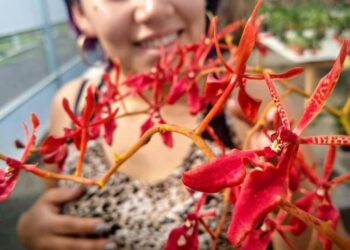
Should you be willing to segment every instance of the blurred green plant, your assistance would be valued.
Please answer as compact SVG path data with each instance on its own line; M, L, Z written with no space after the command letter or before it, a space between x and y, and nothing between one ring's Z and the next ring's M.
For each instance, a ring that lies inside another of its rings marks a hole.
M264 30L272 32L275 36L292 48L303 51L305 49L317 49L320 47L320 43L326 36L328 31L330 31L331 35L340 36L349 36L350 32L349 26L350 20L350 3L343 3L333 7L328 6L327 4L321 1L311 1L309 2L294 4L283 4L279 2L267 3L261 11L266 15Z

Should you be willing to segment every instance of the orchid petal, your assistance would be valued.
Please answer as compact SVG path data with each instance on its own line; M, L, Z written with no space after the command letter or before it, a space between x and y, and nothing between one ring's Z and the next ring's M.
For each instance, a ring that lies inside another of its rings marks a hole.
M205 91L204 89L205 94L208 98L212 98L216 97L222 93L228 85L230 81L226 78L227 79L219 79L215 78L212 74L209 74L207 78L207 81L205 85Z
M319 136L312 136L299 138L299 143L302 144L312 144L331 145L337 145L350 146L350 136L346 135L321 135Z
M125 83L129 86L134 88L135 92L141 92L152 87L153 84L155 80L153 75L147 74L141 74L129 78Z
M343 43L340 52L329 73L322 78L319 83L309 100L304 112L299 122L294 131L299 136L307 126L317 115L322 109L331 93L332 93L342 70L342 66L344 61L346 57L346 53L347 49L345 43Z
M332 204L331 203L329 204L323 204L318 207L317 212L317 217L322 220L325 221L329 221L333 222L331 224L334 229L336 229L337 224L339 220L340 216L338 209ZM325 250L331 250L332 248L332 241L321 234L319 235L323 243L324 247Z
M200 95L199 93L199 89L197 83L193 82L195 83L192 83L188 91L188 105L190 110L190 114L194 115L198 113L203 107L203 100Z
M63 107L65 111L73 122L75 124L78 126L81 126L81 123L74 113L70 107L69 102L67 98L63 98L62 103Z
M243 242L241 246L240 245L239 250L250 250L254 249L259 250L266 250L268 247L272 236L272 232L265 232L260 230L256 230L252 232L251 232Z
M173 84L171 88L168 96L166 102L169 104L173 104L185 93L186 89L187 83L189 80L185 78L186 79L182 79L177 82Z
M288 71L280 73L269 73L270 78L273 79L281 80L282 79L289 79L294 77L300 74L304 71L304 68L302 67L295 67L293 68L288 70ZM264 79L264 76L260 74L244 74L244 78L252 80L260 80Z
M110 119L110 120L104 123L104 131L105 129L104 138L105 140L108 145L112 145L113 141L113 136L114 132L117 127L117 124L115 119Z
M236 72L238 76L243 74L245 70L246 64L253 49L255 44L256 36L258 30L255 22L258 11L263 1L262 0L258 0L251 15L248 20L243 31L238 47L237 52L237 61L235 73Z
M20 169L14 169L14 173L13 171L11 178L7 180L5 178L1 180L0 181L0 202L1 202L7 199L12 193L15 187L20 171ZM0 170L0 171L4 171L2 170Z
M95 110L95 97L94 90L92 86L89 86L87 90L87 94L85 98L85 105L83 115L83 122L85 126L88 126L89 122L90 122Z
M259 220L263 219L266 215L278 206L281 200L287 196L288 190L288 176L290 167L296 156L298 148L298 145L291 144L287 149L285 154L281 156L280 162L277 167L270 167L263 171L258 170L254 170L249 173L245 179L233 212L233 216L227 232L227 236L231 243L236 246L254 229Z
M12 193L14 189L19 176L20 170L20 168L18 167L13 167L13 169L11 173L11 175L7 180L6 173L5 174L4 170L0 169L0 202L1 202L9 198L9 197ZM8 158L7 162L9 160ZM11 163L11 161L8 162Z
M251 97L246 91L244 87L245 86L241 86L238 93L238 101L240 108L241 106L242 111L246 118L250 121L255 122L257 119L259 108L261 104L262 100Z
M164 250L197 250L199 245L198 236L199 229L198 228L198 223L196 220L193 225L191 227L187 227L186 225L176 228L170 232L167 242L164 248ZM188 234L188 230L191 228L192 229L193 228L192 234Z
M323 180L328 181L331 176L333 169L335 161L336 148L334 145L330 145L329 148L326 159L324 164L323 175Z
M263 75L271 96L274 102L281 120L284 127L288 129L289 130L290 129L290 125L287 113L281 101L281 99L274 85L273 84L271 79L269 75L265 72L264 71Z
M225 156L220 157L211 162L205 163L195 168L184 173L182 177L182 180L184 184L192 189L199 191L210 193L218 192L224 188L229 187L233 187L240 184L243 180L245 176L246 172L244 165L244 159L249 158L257 158L256 154L252 151L241 151L234 149L231 153Z
M154 126L153 120L152 117L150 117L142 124L141 129L141 135L139 136L142 136L146 131Z
M48 136L43 142L40 147L39 150L40 154L48 154L58 150L56 149L65 143L67 139L66 137L62 137Z

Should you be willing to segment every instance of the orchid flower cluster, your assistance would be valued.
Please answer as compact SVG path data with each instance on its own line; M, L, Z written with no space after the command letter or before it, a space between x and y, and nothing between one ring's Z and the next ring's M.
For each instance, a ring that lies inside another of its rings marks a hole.
M185 223L172 231L165 246L165 250L186 249L199 249L199 226L203 226L212 239L212 248L215 249L218 238L224 229L224 225L228 223L227 236L232 245L240 249L267 249L274 233L279 233L291 249L296 249L288 238L288 234L301 235L309 225L314 229L326 249L331 249L332 242L342 249L350 249L350 241L339 236L335 231L339 218L339 212L332 202L331 193L335 187L350 180L350 173L332 178L336 149L339 145L350 146L350 97L341 111L325 104L334 89L342 70L344 61L350 50L346 42L342 44L339 54L330 71L321 79L311 96L286 81L304 71L298 67L278 74L269 69L246 65L254 48L266 52L259 40L259 28L262 20L257 15L263 0L258 0L253 12L247 21L236 21L220 31L216 29L217 18L212 19L208 32L197 44L177 45L168 53L163 53L159 62L150 72L136 75L131 75L124 81L120 81L120 66L118 60L114 60L113 65L116 74L113 80L107 71L104 76L105 84L103 91L91 86L88 89L83 110L80 115L74 114L68 101L64 98L62 106L72 121L73 126L65 129L62 136L49 136L37 147L35 142L36 133L40 123L35 114L31 115L32 131L25 125L26 142L16 142L17 146L25 149L22 155L18 160L0 153L0 158L8 167L4 170L0 169L0 201L6 200L13 191L21 169L41 177L62 180L68 180L87 185L103 186L122 164L148 142L154 134L159 133L162 137L164 144L169 147L173 146L172 133L178 133L191 139L207 158L207 162L183 174L182 180L187 189L203 192L192 213L186 214ZM215 156L201 135L207 130L218 145L222 144L209 124L215 115L220 112L234 89L238 89L238 103L247 120L255 124L246 138L244 145L249 141L253 132L263 129L268 107L259 115L261 100L250 95L245 89L251 79L261 81L266 84L271 96L271 102L277 110L273 133L266 133L270 140L270 146L252 151L245 146L241 149L234 149L223 156ZM148 113L148 117L140 128L140 139L124 153L115 157L115 164L99 179L89 179L82 176L83 162L88 142L102 136L107 144L113 144L113 134L118 126L117 121L123 117ZM200 112L211 103L212 108L195 129L189 129L174 125L169 125L162 115L162 108L175 103L184 96L187 98L189 112L194 115ZM301 134L323 109L338 117L348 135L325 135L305 137ZM281 96L274 85L276 82L285 87L289 94L293 92L308 98L308 103L299 121L292 124L283 105ZM314 144L329 145L329 150L323 168L322 178L316 173L315 166L307 164L299 146L303 144ZM223 192L224 200L224 213L219 215L214 211L201 211L208 193ZM68 153L67 143L73 143L80 153L74 176L63 174L64 163ZM38 164L28 164L26 161L32 152L39 152L46 163L55 163L62 169L60 173L50 172L39 168ZM129 112L124 104L128 97L135 95L142 99L148 108L144 110ZM218 226L214 230L205 223L205 217L218 217ZM238 45L232 44L232 34L241 29L243 32ZM233 204L232 218L227 218L228 211ZM117 102L121 104L119 109L113 109L112 104ZM201 91L200 82L205 82L205 89ZM128 92L119 91L126 85ZM211 56L214 49L217 57ZM302 198L295 199L295 194Z

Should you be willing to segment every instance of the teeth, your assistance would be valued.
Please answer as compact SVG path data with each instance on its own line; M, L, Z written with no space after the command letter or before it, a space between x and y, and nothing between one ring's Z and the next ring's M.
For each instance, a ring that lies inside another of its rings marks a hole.
M166 46L166 45L170 44L176 40L178 36L177 33L174 33L161 37L149 40L142 42L141 45L144 48L158 48L162 46Z

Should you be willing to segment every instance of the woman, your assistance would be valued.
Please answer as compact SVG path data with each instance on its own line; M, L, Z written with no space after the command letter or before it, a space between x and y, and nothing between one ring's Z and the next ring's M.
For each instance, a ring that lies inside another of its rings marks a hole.
M24 246L31 249L162 249L170 231L184 223L184 216L193 208L194 200L181 183L180 178L182 172L204 159L202 155L195 151L188 139L180 136L174 138L174 149L167 149L158 135L149 144L124 164L103 189L88 188L84 195L82 190L78 188L57 187L57 183L50 183L49 188L27 213L23 215L18 224L18 233ZM108 59L119 58L121 66L121 80L125 79L129 71L140 73L147 71L159 60L162 46L165 50L170 50L178 39L181 44L192 43L199 40L205 29L205 0L139 0L131 1L95 0L72 0L66 2L76 30L86 37L85 47L90 48L95 42L99 43ZM129 117L118 121L118 128L114 137L115 144L109 146L102 142L96 142L89 146L85 167L87 176L92 172L94 176L104 171L114 160L114 152L124 152L139 136L139 128L145 120L145 115ZM83 102L80 98L87 89L87 85L101 82L101 74L90 79L77 79L64 86L56 96L53 105L50 134L61 135L63 127L70 127L71 121L62 108L62 98L65 97L79 109ZM187 107L184 103L180 102L162 113L167 122L190 128L195 127L197 118L188 114ZM135 96L126 103L128 111L141 110L144 102ZM213 195L206 206L220 208L221 195ZM202 232L200 236L201 248L209 248L210 237ZM77 158L72 151L64 171L70 172ZM231 248L229 243L222 239L220 249ZM78 215L85 218L61 213L63 206L70 202L65 208L66 213ZM111 70L109 76L114 77L115 72ZM71 202L80 198L76 203Z

